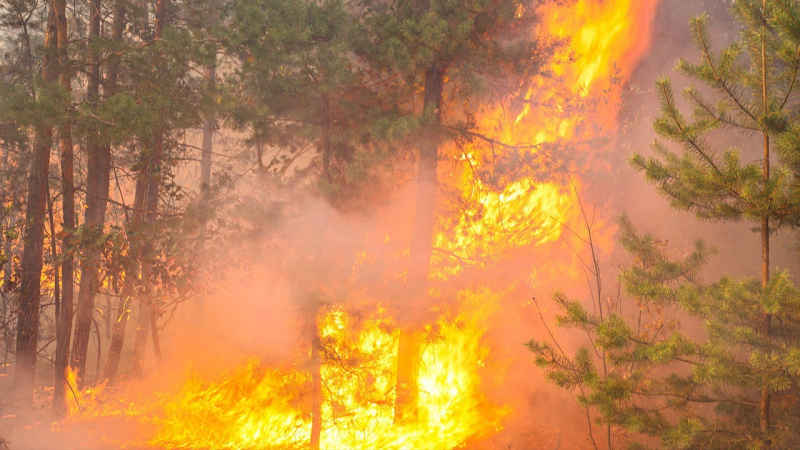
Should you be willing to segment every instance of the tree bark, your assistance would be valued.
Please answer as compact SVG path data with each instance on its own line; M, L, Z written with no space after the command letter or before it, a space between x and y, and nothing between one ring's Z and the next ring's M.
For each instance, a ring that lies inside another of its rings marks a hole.
M87 199L87 208L85 218L86 228L102 234L109 192L111 163L111 147L107 144L89 146L87 190L92 197ZM122 295L119 302L118 314L111 331L112 336L108 362L102 379L113 381L119 361L127 319L127 304L128 296ZM82 299L93 306L99 283L100 249L93 246L86 251L81 268L82 276L79 303ZM125 25L127 0L115 0L112 33L112 38L117 45L121 44ZM119 62L118 58L110 58L104 91L106 99L117 93L117 83ZM137 188L134 200L134 209L141 209L141 194Z
M142 268L143 294L139 299L139 314L135 339L132 372L133 377L142 375L144 357L148 335L151 330L151 325L156 323L158 309L154 303L155 299L152 294L152 267L148 248L143 254L141 261ZM152 151L145 168L147 175L147 193L145 199L146 212L144 220L148 223L154 223L156 219L159 199L159 193L161 182L161 164L163 149L163 130L159 129L153 132L153 144ZM156 7L155 34L155 40L161 39L167 22L167 11L169 7L169 0L158 0ZM157 327L152 327L153 337L157 336ZM156 356L160 359L160 350L156 349ZM157 338L154 341L154 347L158 343Z
M17 394L23 402L30 404L32 399L37 353L43 247L46 194L48 187L49 166L52 141L52 128L44 124L40 124L35 127L34 134L33 156L29 174L26 213L26 225L23 240L23 252L21 267L16 346L16 360L14 386ZM42 64L42 76L46 82L52 83L56 81L58 74L56 55L57 36L56 15L55 10L51 5L45 37L45 53Z
M414 315L428 307L428 296L427 292L434 225L437 190L437 176L438 152L440 143L441 109L444 79L444 69L435 64L425 72L424 105L425 128L419 152L418 182L415 217L410 248L410 263L407 282L411 299L400 311L401 332L399 342L396 388L395 422L416 421L418 413L418 375L421 352L421 341L417 332L413 331Z
M87 373L86 366L95 295L99 287L98 276L100 250L91 244L86 250L81 261L81 276L71 363L73 370L77 371L79 387L83 387ZM104 223L109 181L110 157L108 151L100 146L96 138L87 145L87 170L86 209L84 217L85 227L90 233L101 232ZM90 55L90 75L87 93L90 104L95 107L99 101L100 71L99 65L100 57L99 53L95 48ZM90 40L96 42L100 37L101 13L101 0L91 0Z
M72 249L72 232L75 228L74 179L74 161L71 118L63 122L60 131L62 186L62 228L64 232L62 243L63 262L61 264L61 273L63 282L61 299L56 321L55 384L53 400L53 407L56 415L62 415L66 410L66 385L74 300L74 259ZM71 94L71 70L69 63L68 25L66 15L66 0L55 0L54 5L56 10L59 58L60 81L63 88Z

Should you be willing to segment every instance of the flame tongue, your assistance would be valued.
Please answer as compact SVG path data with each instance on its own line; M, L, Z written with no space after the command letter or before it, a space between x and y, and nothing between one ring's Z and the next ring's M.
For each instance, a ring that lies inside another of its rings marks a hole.
M439 178L452 180L451 185L467 207L456 217L442 215L439 228L444 231L436 235L435 244L463 258L483 258L500 254L512 248L539 246L558 240L565 225L580 224L580 215L573 192L555 181L568 171L575 190L580 194L580 177L573 174L580 168L558 155L581 147L577 143L616 131L617 112L622 93L621 83L628 79L649 46L651 25L659 0L578 0L569 8L553 4L543 7L544 34L571 40L567 53L560 58L571 62L550 66L555 78L540 77L532 81L524 97L528 102L512 120L502 104L483 116L479 124L483 134L499 142L520 144L520 148L512 150L476 143L463 149L452 149L457 168ZM488 186L481 178L501 176L496 166L503 163L507 153L532 169L499 186ZM544 105L539 111L530 105ZM571 226L575 231L582 226Z

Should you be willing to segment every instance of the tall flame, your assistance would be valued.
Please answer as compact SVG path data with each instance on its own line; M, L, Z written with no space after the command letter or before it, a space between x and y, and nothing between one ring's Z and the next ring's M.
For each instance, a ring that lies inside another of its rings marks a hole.
M516 144L514 157L517 162L573 174L575 168L558 161L557 153L579 148L578 142L616 131L617 107L621 102L622 87L649 46L651 26L658 0L579 0L569 8L552 4L543 9L543 33L571 41L567 51L560 57L569 62L553 64L550 69L555 78L542 77L532 80L524 96L526 101L521 111L510 117L507 105L500 105L481 119L480 126L483 134L496 142ZM492 256L509 249L551 243L560 237L565 224L579 224L580 211L576 207L575 194L580 195L580 179L570 175L575 192L571 192L555 181L559 174L537 172L519 177L499 186L488 186L476 173L491 171L489 178L496 176L497 169L486 165L485 161L498 162L509 149L478 142L454 153L461 166L442 177L451 179L467 206L455 224L451 218L443 217L442 232L437 235L434 244L467 258ZM533 105L544 105L539 110Z

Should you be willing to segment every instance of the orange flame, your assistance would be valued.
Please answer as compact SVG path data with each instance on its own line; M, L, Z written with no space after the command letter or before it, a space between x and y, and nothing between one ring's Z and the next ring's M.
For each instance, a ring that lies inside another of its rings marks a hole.
M488 364L489 348L481 341L502 295L484 290L460 294L459 314L449 320L443 318L430 329L420 367L420 419L412 424L397 425L393 424L394 384L398 332L380 309L377 316L356 326L345 311L335 309L320 316L322 338L330 355L319 369L323 380L322 422L327 425L321 433L321 448L371 448L394 449L421 448L454 448L477 433L495 429L508 409L490 404L482 394L480 371ZM277 448L301 446L309 441L312 421L307 411L309 375L304 369L285 370L265 368L254 360L218 382L207 384L194 375L177 392L126 399L124 392L117 393L116 402L105 402L91 389L80 393L77 399L83 406L81 410L71 409L71 417L57 426L64 429L71 421L83 422L121 416L147 424L154 433L141 442L128 442L129 445L151 445L169 448L235 449L240 448Z
M615 132L617 107L621 102L621 85L630 75L649 45L650 28L658 0L580 0L568 8L550 5L543 9L544 33L560 38L571 38L570 45L562 58L570 62L553 64L548 72L555 74L555 78L540 77L532 81L524 96L526 101L521 111L509 118L508 105L501 105L482 117L479 127L482 134L497 142L516 144L516 149L477 142L453 153L460 166L441 179L450 179L467 206L454 224L448 216L441 218L440 231L433 243L464 258L480 258L499 254L510 249L551 243L560 237L566 223L573 229L581 229L581 218L575 195L580 195L581 183L574 169L558 162L558 153L577 146L576 141L597 137L597 132ZM569 172L575 193L554 181L555 174L533 172L500 186L487 186L475 173L495 170L485 161L495 161L511 150L520 152L519 160L527 160L552 170ZM544 105L541 111L532 105Z

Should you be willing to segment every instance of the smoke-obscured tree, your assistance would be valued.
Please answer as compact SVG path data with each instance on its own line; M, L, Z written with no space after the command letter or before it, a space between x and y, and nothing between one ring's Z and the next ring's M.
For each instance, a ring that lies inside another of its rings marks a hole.
M5 31L5 38L0 44L2 50L0 92L0 98L3 106L0 110L0 151L2 155L2 166L0 176L2 183L0 190L2 205L0 209L2 224L2 246L0 260L3 269L2 304L3 365L3 372L8 371L8 363L15 350L15 330L16 310L14 303L19 285L18 270L21 253L20 238L24 223L25 191L19 187L26 185L33 138L27 123L18 119L22 109L11 107L24 99L23 93L35 90L35 81L40 74L34 69L42 35L38 32L47 18L36 5L24 0L14 0L0 5L0 25Z
M113 258L117 273L124 274L109 355L103 377L113 381L116 376L125 339L126 325L134 304L138 303L137 331L135 336L132 374L141 375L144 369L144 358L149 338L159 359L159 320L169 318L174 308L195 290L198 254L196 246L202 238L198 229L199 222L213 212L199 218L193 198L179 181L180 161L188 159L189 146L184 145L188 132L201 127L201 115L208 114L206 79L195 75L216 56L217 42L205 27L199 27L199 20L184 20L185 16L196 13L194 2L156 2L154 28L150 30L148 16L151 12L147 6L130 22L141 32L125 44L115 37L116 45L128 47L119 60L118 92L106 102L111 112L132 114L137 119L131 126L129 139L135 143L136 153L128 156L133 160L134 183L132 207L126 210L124 249L117 250ZM113 129L102 127L101 132L113 133ZM209 17L214 13L214 8L207 8Z
M3 340L6 346L20 345L16 367L31 380L37 363L56 362L54 407L63 412L68 357L82 384L86 379L91 335L96 337L98 370L104 345L98 325L101 316L114 326L107 375L112 379L121 355L126 320L132 300L158 295L144 318L162 328L177 306L196 290L198 253L195 245L204 233L200 226L223 200L220 194L205 202L194 194L195 180L185 175L194 165L192 139L207 111L215 108L198 67L208 67L219 46L202 17L216 15L204 2L180 1L172 6L122 0L94 0L74 3L13 0L0 5L0 31L3 56L0 66L0 131L2 183L2 253ZM74 341L70 342L72 314L71 281L80 279ZM63 159L44 155L45 144L56 137L61 143ZM69 199L74 192L75 204L86 206L83 214L71 211ZM48 326L56 317L58 338L50 341ZM162 27L165 15L179 18L175 27ZM118 311L111 311L111 297L119 297ZM98 294L108 299L105 306L94 302ZM152 156L160 138L161 159ZM69 148L74 148L75 160L70 162ZM15 332L24 334L22 341L12 337ZM78 270L69 274L70 260ZM47 234L47 254L41 250ZM160 20L150 21L154 11ZM183 19L193 13L193 22ZM56 302L45 301L52 294Z
M55 361L56 368L55 383L54 408L58 411L65 410L58 399L64 398L70 339L71 334L74 296L74 272L75 260L72 250L72 232L75 228L74 151L72 129L72 113L65 113L59 128L59 141L61 154L62 245L62 255L60 261L62 293L56 293L56 306L55 310L57 331L57 337ZM59 78L61 86L67 94L71 96L72 88L72 67L69 59L70 53L66 1L56 0L54 6L56 13L58 40ZM58 286L58 273L56 273L56 286ZM51 231L54 235L53 225L51 222Z
M732 12L741 26L740 38L721 51L714 50L705 15L691 19L692 38L700 52L700 63L679 60L678 70L705 87L690 86L683 92L692 114L688 118L678 106L669 79L656 83L662 109L653 126L658 134L682 150L677 153L660 140L654 144L655 158L635 154L631 161L676 209L693 212L700 220L719 222L743 221L753 223L761 241L762 258L751 265L759 268L760 278L725 278L713 283L704 282L699 272L712 251L701 243L685 258L673 258L661 242L637 233L629 221L623 217L621 242L636 262L620 275L627 294L637 301L639 317L626 317L613 310L604 314L590 311L580 302L556 293L555 300L561 311L559 325L586 331L594 343L570 357L556 345L532 341L529 346L552 381L564 388L579 390L578 403L597 412L599 421L623 430L658 438L669 448L783 448L796 444L798 415L794 407L800 373L800 295L785 271L775 271L770 262L770 239L779 231L796 226L800 213L800 184L791 166L798 161L797 78L799 69L800 4L778 0L740 0L733 3ZM678 318L686 314L704 327L704 338L680 328ZM737 142L742 146L719 149L718 140ZM597 352L608 369L601 372L591 351Z
M429 309L428 288L438 191L437 170L443 147L457 140L473 140L475 128L475 110L470 106L493 96L502 97L516 92L526 80L531 80L549 58L553 42L536 35L536 4L514 0L470 1L461 2L434 0L365 1L362 12L368 35L358 51L372 67L403 80L408 97L401 104L417 136L412 145L417 149L417 187L406 294L398 303L398 319L403 330L400 336L397 377L395 418L399 422L416 420L418 396L417 378L421 347L420 333L413 328L422 321L416 314Z
M371 87L386 82L366 70L352 50L365 31L356 15L340 1L308 2L277 0L265 2L235 1L225 48L237 60L236 81L239 103L230 110L229 118L233 126L250 130L249 144L258 152L257 171L269 196L297 199L308 210L300 210L289 201L281 210L284 220L305 216L310 222L305 243L292 242L290 249L275 249L271 253L301 292L300 310L311 349L310 356L312 420L310 448L319 448L323 395L320 369L326 358L318 325L323 305L321 290L334 290L346 276L330 276L330 266L351 267L352 261L343 263L329 250L333 245L327 237L329 212L309 213L310 208L302 199L311 196L325 201L340 211L350 212L367 210L387 190L376 178L392 156L387 134L380 132L382 123L399 118L396 98L391 95L391 80L379 90ZM261 200L250 205L249 210L261 210L275 203Z
M57 85L58 71L56 15L52 4L49 8L40 78L35 81L38 88L35 98L23 89L13 89L17 86L8 86L11 90L3 100L7 107L18 112L17 120L33 130L32 158L29 171L22 258L20 264L20 286L18 296L15 383L18 395L26 402L31 402L38 350L38 342L44 227L53 127L61 120L59 112L64 110L65 97Z

